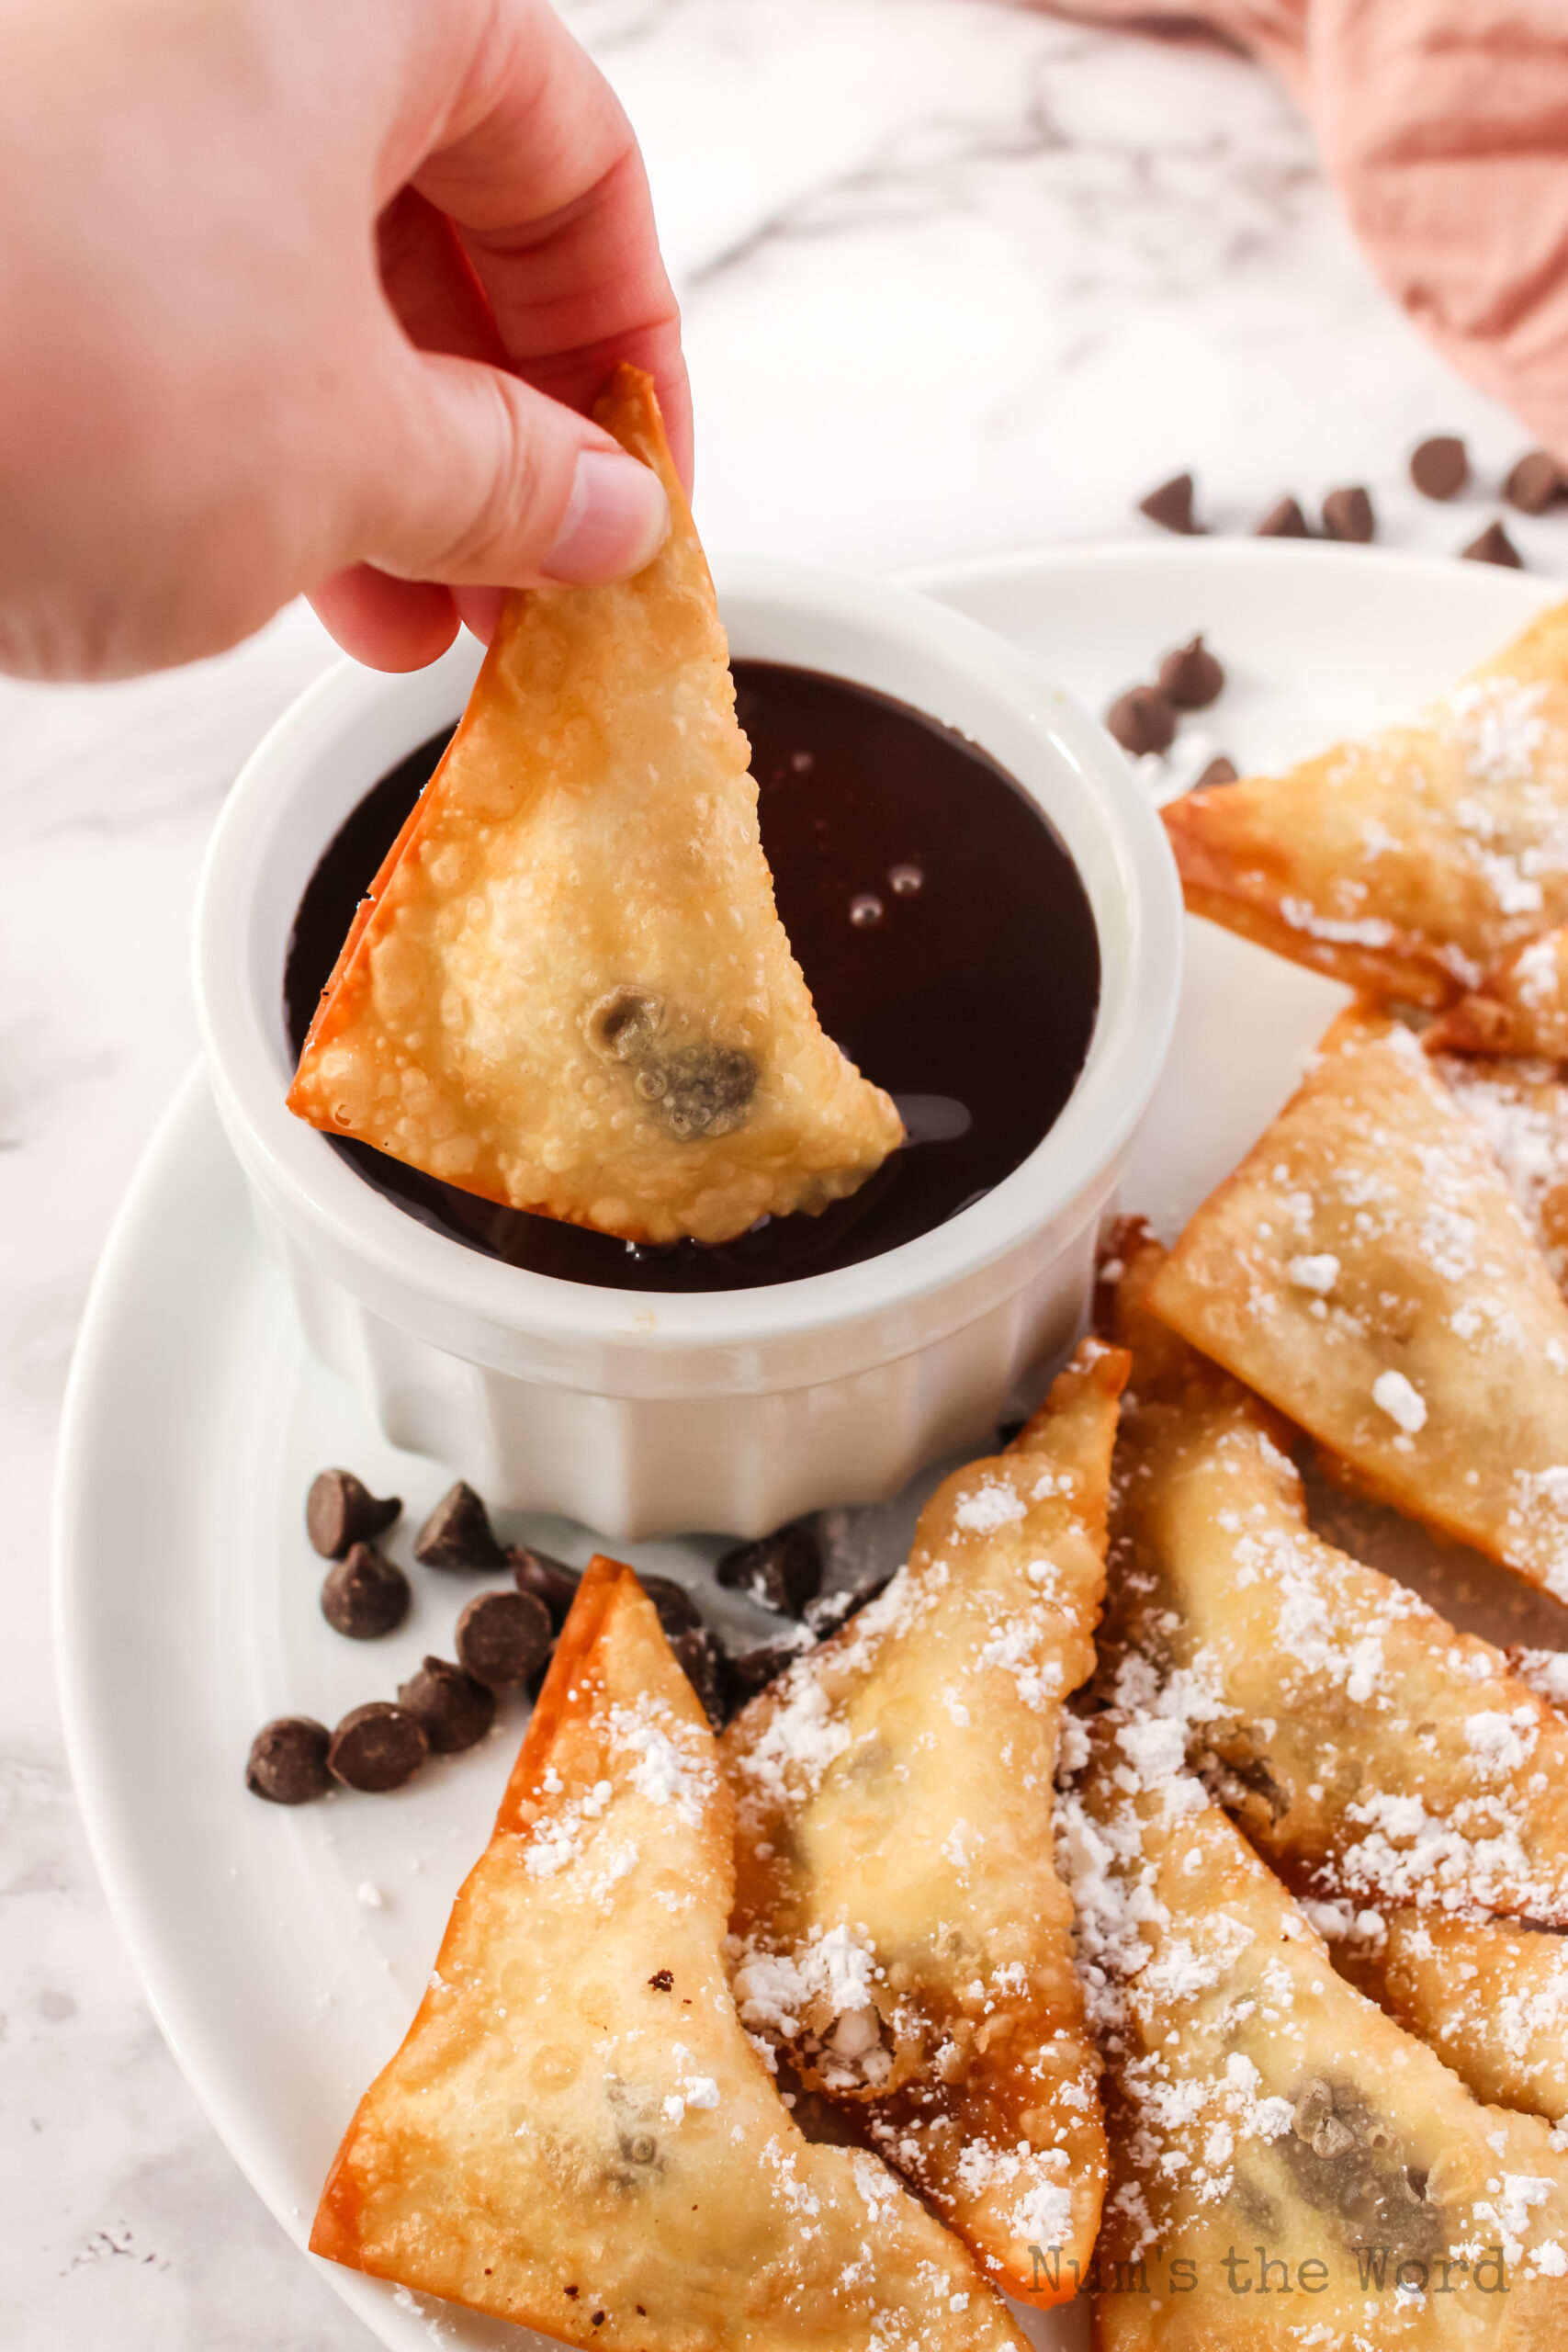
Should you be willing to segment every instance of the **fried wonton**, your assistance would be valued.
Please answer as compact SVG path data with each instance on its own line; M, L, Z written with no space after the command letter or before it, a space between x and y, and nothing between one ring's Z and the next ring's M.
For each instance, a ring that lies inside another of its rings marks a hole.
M1518 944L1568 919L1568 605L1544 614L1510 647L1432 707L1418 722L1337 746L1279 776L1264 775L1184 797L1163 810L1190 908L1292 958L1381 996L1440 1007L1476 983Z
M1093 2272L1095 2342L1100 2352L1382 2352L1521 2351L1557 2344L1568 2304L1568 2163L1543 2120L1482 2106L1438 2059L1336 1973L1321 1938L1271 1871L1180 1766L1179 1728L1164 1719L1111 1712L1082 1736L1088 1769L1060 1804L1057 1840L1077 1907L1081 1963L1108 2064L1106 2091L1113 2177Z
M1425 2042L1484 2101L1561 2121L1568 2115L1568 1939L1560 1933L1509 1922L1464 1920L1404 1908L1386 1912L1322 1905L1312 1915L1329 1939L1336 1965L1401 2024Z
M1099 2217L1106 2161L1092 2055L1069 1951L1070 1907L1053 1864L1049 1806L1064 1698L1093 1671L1092 1633L1103 1589L1107 1486L1125 1355L1089 1340L1009 1451L950 1476L923 1510L910 1559L882 1597L761 1695L728 1726L720 1747L739 1804L734 1989L743 2020L782 2050L810 2089L857 2109L861 2129L965 2238L994 2281L1043 2305L1073 2291L1061 2260L1087 2260Z
M1431 1051L1568 1060L1568 928L1566 924L1529 939L1486 976L1478 990L1463 997L1434 1023L1423 1041Z
M777 913L712 584L646 376L623 366L595 410L596 419L665 483L673 525L660 555L630 582L513 594L507 605L457 732L362 903L307 1038L288 1105L323 1131L360 1138L426 1173L495 1201L645 1242L729 1239L766 1215L818 1210L854 1190L902 1140L897 1112L823 1034Z
M1238 1168L1198 1210L1148 1292L1153 1311L1314 1435L1365 1489L1468 1543L1562 1599L1568 1599L1568 1308L1475 1120L1462 1112L1408 1030L1380 1014L1354 1007L1332 1026L1302 1088Z
M1461 1109L1477 1123L1560 1288L1568 1291L1568 1086L1553 1068L1540 1061L1435 1055L1435 1065Z
M720 1957L733 1883L732 1808L705 1717L631 1570L597 1559L583 1579L505 1794L490 1846L458 1894L429 1987L405 2042L363 2098L331 2171L310 2242L318 2255L581 2346L623 2345L642 2352L762 2352L778 2346L831 2351L1021 2352L1020 2337L963 2248L868 2152L810 2145L796 2128L736 2015Z
M1511 1673L1503 1652L1449 1623L1405 1587L1322 1541L1309 1527L1300 1476L1282 1448L1290 1432L1238 1383L1191 1351L1142 1351L1142 1296L1158 1294L1158 1244L1145 1244L1128 1263L1111 1329L1134 1349L1133 1385L1116 1454L1110 1618L1116 1650L1115 1695L1172 1724L1187 1761L1294 1888L1373 1905L1395 1903L1503 1914L1568 1926L1568 1721Z

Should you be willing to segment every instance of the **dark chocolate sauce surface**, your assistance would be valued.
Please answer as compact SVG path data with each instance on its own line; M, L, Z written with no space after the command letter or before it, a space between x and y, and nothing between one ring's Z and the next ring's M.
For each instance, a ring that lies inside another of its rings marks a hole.
M1099 943L1082 881L1056 833L1007 774L964 739L890 698L817 673L753 661L735 663L739 717L750 740L763 844L773 873L778 910L828 1035L897 1102L911 1140L855 1193L819 1215L767 1219L729 1244L643 1247L491 1203L414 1170L357 1141L333 1139L366 1180L430 1227L504 1261L568 1281L647 1292L739 1290L840 1270L912 1240L980 1198L1020 1164L1050 1129L1076 1085L1092 1035L1100 989ZM329 845L305 890L289 946L284 989L288 1028L297 1055L358 903L445 748L443 734L411 754L367 794Z

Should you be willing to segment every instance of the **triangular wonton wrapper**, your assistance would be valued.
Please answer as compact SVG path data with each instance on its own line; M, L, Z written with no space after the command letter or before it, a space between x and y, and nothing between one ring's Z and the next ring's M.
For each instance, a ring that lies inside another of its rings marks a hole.
M1100 2214L1105 2156L1093 2059L1069 1952L1070 1906L1054 1868L1049 1808L1064 1698L1093 1671L1092 1633L1103 1589L1106 1497L1124 1355L1089 1340L1010 1449L951 1476L922 1511L910 1560L884 1595L753 1702L726 1731L720 1748L739 1799L736 1996L743 2019L783 2047L811 2088L855 2107L862 2128L964 2236L994 2280L1028 2300L1047 2304L1073 2291L1061 2259L1086 2261Z
M1134 1351L1133 1386L1117 1450L1111 1611L1114 1643L1123 1650L1116 1688L1179 1728L1186 1759L1293 1887L1371 1905L1402 1903L1568 1924L1568 1721L1513 1674L1502 1651L1454 1628L1407 1588L1322 1541L1310 1528L1299 1475L1280 1446L1289 1431L1235 1381L1189 1350L1146 1357L1137 1343L1152 1320L1139 1307L1163 1254L1148 1243L1127 1263L1111 1329Z
M573 2343L657 2352L753 2352L795 2346L818 2352L1021 2352L1016 2330L962 2247L869 2153L811 2145L801 2136L736 2015L720 1957L733 1883L732 1807L705 1717L631 1570L599 1559L585 1575L506 1792L490 1846L458 1894L429 1987L404 2044L362 2100L329 2176L311 2236L314 2252Z
M711 580L669 452L649 379L623 366L595 410L596 420L660 476L671 501L671 532L659 557L630 582L519 593L509 599L458 731L363 902L313 1023L288 1101L295 1113L330 1133L358 1137L431 1175L496 1201L646 1242L734 1238L763 1215L818 1210L856 1188L902 1139L897 1113L823 1034L777 914Z
M1441 1006L1478 982L1515 944L1568 919L1568 605L1545 614L1511 647L1475 672L1414 725L1392 728L1362 742L1343 743L1280 775L1263 775L1181 797L1163 811L1190 908L1287 956L1382 996Z
M1427 2043L1483 2101L1538 2114L1558 2123L1568 2117L1568 1938L1551 1930L1504 1921L1472 1921L1408 1909L1377 1912L1325 1904L1309 1905L1313 1919L1328 1937L1337 1966L1402 2025Z
M1480 1127L1561 1290L1568 1290L1568 1086L1551 1066L1540 1061L1436 1055L1433 1062L1460 1106Z
M1148 1293L1155 1312L1306 1430L1371 1492L1475 1546L1559 1597L1568 1600L1568 1309L1475 1121L1461 1111L1410 1032L1383 1016L1353 1008L1331 1027L1303 1086L1245 1160L1196 1213Z
M1528 941L1485 978L1480 989L1462 998L1436 1022L1422 1041L1432 1051L1568 1060L1568 926L1562 926Z
M1270 1871L1181 1767L1179 1725L1111 1711L1083 1736L1089 1769L1060 1803L1057 1838L1077 1905L1089 2004L1105 2050L1112 2177L1092 2280L1098 2352L1549 2352L1568 2323L1568 2163L1543 2120L1482 2106L1438 2059L1336 1973L1322 1939Z

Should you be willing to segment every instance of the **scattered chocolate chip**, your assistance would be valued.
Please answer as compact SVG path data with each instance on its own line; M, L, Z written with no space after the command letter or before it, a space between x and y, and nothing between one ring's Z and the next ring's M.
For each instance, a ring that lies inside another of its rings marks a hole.
M416 1674L398 1688L399 1703L421 1724L433 1754L453 1754L468 1749L486 1735L494 1721L496 1706L495 1693L458 1666L437 1657L427 1656Z
M536 1595L513 1591L481 1593L468 1603L457 1619L455 1640L458 1659L468 1673L492 1691L522 1685L547 1656L554 1639L548 1610Z
M852 1589L825 1593L807 1605L804 1615L806 1624L820 1639L837 1629L883 1591L891 1583L894 1572L890 1570Z
M328 1770L343 1784L363 1792L383 1792L403 1785L423 1763L429 1750L423 1726L404 1707L378 1700L353 1709L342 1719L332 1735L326 1759Z
M467 1482L457 1481L439 1501L420 1530L412 1546L415 1558L425 1565L443 1569L492 1570L506 1566L505 1555L494 1536L483 1501Z
M325 1794L333 1784L326 1766L330 1736L324 1724L305 1716L286 1716L271 1720L257 1733L249 1751L245 1775L246 1786L256 1795L275 1804L292 1805L308 1802Z
M1372 541L1375 531L1375 517L1371 498L1363 486L1352 485L1331 491L1324 500L1322 512L1325 530L1331 538L1346 543L1363 544Z
M670 1639L688 1630L701 1630L703 1623L701 1612L684 1588L671 1579L656 1575L642 1575L639 1579L648 1597L654 1603L662 1629Z
M342 1559L354 1544L369 1543L395 1522L403 1508L400 1498L377 1498L353 1473L341 1469L327 1469L319 1474L310 1485L305 1507L308 1537L317 1553L327 1559Z
M1494 519L1478 537L1461 550L1461 558L1512 568L1523 568L1522 558L1500 521Z
M648 1981L649 1988L659 1991L667 1992L672 1989L673 1979L671 1971L668 1968L660 1968L653 1973Z
M402 1623L411 1603L411 1585L402 1571L367 1543L359 1542L329 1569L321 1588L320 1603L323 1616L337 1632L354 1640L375 1639L390 1632Z
M1294 496L1288 495L1278 502L1257 527L1256 536L1266 537L1307 538L1311 537L1310 527L1301 505Z
M721 1652L716 1637L705 1626L679 1632L670 1636L671 1652L700 1699L715 1730L722 1728L728 1715Z
M1239 773L1234 763L1227 756L1221 754L1211 760L1196 779L1190 789L1195 791L1210 789L1233 784L1237 781Z
M1415 488L1424 496L1434 501L1447 501L1457 495L1464 487L1470 477L1470 463L1465 443L1456 435L1435 435L1421 442L1413 452L1409 463L1410 478Z
M1504 487L1504 497L1516 508L1531 515L1542 514L1568 487L1555 458L1547 450L1536 449L1520 458L1508 473Z
M1192 710L1207 707L1217 699L1226 683L1223 665L1205 646L1201 633L1187 644L1166 655L1158 667L1157 686L1179 709Z
M734 1705L740 1706L775 1679L804 1654L799 1645L781 1642L757 1644L728 1652L726 1660L727 1676Z
M1201 535L1202 528L1193 515L1194 480L1190 472L1184 472L1156 488L1138 502L1138 511L1161 527L1179 535Z
M547 1609L553 1627L558 1633L570 1611L581 1581L581 1573L547 1554L527 1545L508 1546L507 1556L518 1590L538 1598Z
M720 1586L742 1591L774 1613L798 1616L805 1606L820 1589L823 1571L822 1551L817 1533L808 1521L795 1521L780 1528L772 1534L726 1553L716 1564L716 1577Z
M1115 700L1106 713L1105 723L1110 733L1122 748L1134 757L1167 751L1176 733L1176 715L1169 698L1156 687L1134 686Z

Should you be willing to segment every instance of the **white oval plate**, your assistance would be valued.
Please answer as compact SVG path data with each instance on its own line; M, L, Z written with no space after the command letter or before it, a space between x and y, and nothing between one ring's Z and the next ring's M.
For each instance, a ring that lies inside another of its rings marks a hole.
M456 1887L482 1846L522 1724L513 1712L478 1751L434 1764L410 1790L386 1802L341 1796L295 1814L256 1803L243 1788L243 1765L254 1729L273 1713L303 1710L330 1722L364 1698L390 1695L427 1648L449 1654L453 1619L473 1583L415 1568L415 1609L396 1636L365 1646L331 1637L316 1609L320 1566L303 1538L301 1499L317 1468L341 1462L409 1506L388 1547L406 1563L410 1532L446 1483L435 1465L389 1448L348 1389L311 1363L250 1224L243 1188L198 1070L183 1086L146 1156L107 1244L82 1327L64 1418L57 1517L56 1634L69 1749L98 1870L164 2032L221 2137L276 2215L303 2247L326 2167L359 2093L399 2041L420 1996ZM1195 629L1207 631L1230 676L1223 702L1193 721L1245 768L1290 759L1409 710L1506 640L1551 594L1548 583L1493 569L1319 545L1178 542L1063 552L942 574L920 583L1010 638L1097 710ZM1285 1097L1343 992L1207 925L1194 923L1173 1057L1141 1134L1122 1199L1170 1231L1247 1148ZM325 2265L333 2285L388 2347L516 2346L524 2334ZM701 1579L718 1546L703 1540L629 1547L634 1564ZM533 1521L536 1540L577 1561L594 1548L586 1530ZM1082 2319L1030 2317L1040 2345L1077 2345ZM867 1526L869 1541L902 1543L915 1498Z

